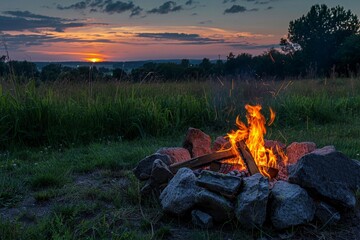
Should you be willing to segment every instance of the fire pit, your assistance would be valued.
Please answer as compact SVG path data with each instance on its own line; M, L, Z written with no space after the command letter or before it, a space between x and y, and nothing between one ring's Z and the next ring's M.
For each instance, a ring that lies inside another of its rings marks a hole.
M350 159L332 146L316 149L316 144L311 142L293 143L287 146L279 142L263 139L266 132L266 125L270 126L275 118L275 113L270 108L270 118L267 122L261 111L261 106L246 105L247 115L247 125L238 118L236 120L237 130L229 133L224 137L218 137L211 148L211 138L199 129L190 128L186 136L183 147L162 148L152 155L142 159L134 170L134 174L138 179L146 182L141 190L142 194L156 193L159 198L162 207L165 212L181 216L191 214L193 223L200 227L205 228L227 221L237 221L247 228L261 227L267 222L278 229L282 229L315 221L323 225L339 222L341 214L356 207L356 194L360 189L360 165L358 161Z

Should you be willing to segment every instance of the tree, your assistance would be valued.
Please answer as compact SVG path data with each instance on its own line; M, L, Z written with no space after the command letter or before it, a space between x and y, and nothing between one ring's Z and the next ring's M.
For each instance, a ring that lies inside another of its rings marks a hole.
M337 64L339 67L337 70L341 73L345 73L348 77L351 73L358 74L359 67L360 63L360 35L353 35L349 37L344 41L344 42L339 48L335 56L336 56Z
M310 64L317 66L318 72L325 72L330 70L334 61L334 55L337 51L339 47L347 37L358 33L359 29L359 22L358 17L349 10L344 10L344 8L339 6L330 8L323 4L324 5L316 5L312 6L309 12L298 19L290 22L289 26L287 39L281 39L282 50L289 53L296 51L300 51L304 60Z

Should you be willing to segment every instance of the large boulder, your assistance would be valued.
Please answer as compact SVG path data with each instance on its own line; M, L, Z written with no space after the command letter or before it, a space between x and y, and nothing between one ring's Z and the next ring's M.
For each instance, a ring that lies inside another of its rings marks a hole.
M307 189L315 195L319 195L333 203L341 205L348 208L354 208L356 204L356 191L360 189L360 165L340 152L335 151L333 147L325 147L325 148L313 151L313 152L302 157L295 166L290 169L289 182L295 183Z
M195 199L196 204L197 208L198 208L207 213L213 217L214 221L219 222L224 222L232 219L234 215L234 207L232 203L224 197L213 192L209 191L205 189L203 189L197 193Z
M315 205L313 201L309 196L306 191L298 185L289 183L284 181L277 181L274 185L271 191L270 198L270 210L271 214L270 219L275 228L282 229L290 227L296 225L303 224L312 221L315 213Z
M191 154L192 158L204 155L211 153L211 140L210 136L206 134L199 129L193 128L189 128L183 144L183 147L187 149Z
M140 180L146 180L150 178L152 169L153 168L153 164L156 159L158 159L160 160L167 165L169 165L171 164L171 160L169 156L157 153L154 154L149 156L148 156L141 160L138 164L133 170L134 175Z
M178 170L175 176L171 179L169 183L160 195L160 201L162 208L164 211L178 215L183 215L194 206L195 202L195 195L202 189L196 185L196 177L191 169L187 168L182 168Z
M262 226L266 219L267 204L268 200L269 192L269 183L268 179L264 177L259 173L243 179L243 187L240 193L237 198L237 202L235 210L235 215L238 220L244 227L249 228L253 228L256 226Z
M170 157L172 165L174 163L176 163L183 162L188 160L191 159L190 153L187 149L180 147L171 147L169 148L165 147L157 150L157 153L165 155L167 155Z
M234 198L237 194L239 191L242 181L242 179L238 177L232 176L227 175L210 171L206 170L203 170L197 180L197 185L207 189L211 191L219 193L230 198Z

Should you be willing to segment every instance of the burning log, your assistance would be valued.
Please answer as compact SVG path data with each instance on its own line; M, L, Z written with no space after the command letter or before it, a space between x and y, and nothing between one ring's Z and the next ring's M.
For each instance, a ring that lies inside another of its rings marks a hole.
M183 167L187 167L191 169L194 169L206 166L210 166L210 169L215 171L220 169L221 165L221 161L222 161L238 157L233 149L229 149L217 152L190 159L190 160L170 165L170 170L175 174L179 169ZM238 152L240 153L240 157L242 158L249 173L251 175L255 174L260 172L258 167L254 159L243 141L241 141L237 144ZM272 168L267 168L270 178L274 178L279 170Z
M246 146L244 141L241 141L237 143L237 147L242 159L243 159L247 169L251 175L258 173L259 173L259 170L255 162L255 161L250 152Z
M236 154L231 149L227 149L229 150L226 150L209 154L198 157L193 158L187 161L181 162L182 163L177 163L170 165L170 170L175 174L179 169L183 167L187 167L191 169L199 168L201 167L210 165L213 162L229 159L236 157Z

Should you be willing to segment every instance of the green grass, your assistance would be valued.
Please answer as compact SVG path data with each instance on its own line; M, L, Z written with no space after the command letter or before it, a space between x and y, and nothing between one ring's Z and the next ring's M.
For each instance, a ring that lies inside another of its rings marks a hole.
M91 96L85 85L60 83L44 84L37 88L33 85L18 86L18 97L13 97L8 86L3 83L0 99L0 144L3 149L0 153L0 212L14 209L18 214L11 215L8 220L0 221L0 239L166 239L178 235L191 239L217 239L221 238L242 239L251 239L272 233L258 231L248 232L234 227L209 230L197 230L189 223L162 215L158 202L152 197L144 199L138 193L143 184L137 181L131 171L138 161L162 147L181 146L188 127L200 128L215 138L235 128L235 117L239 114L245 122L244 104L263 104L263 113L268 119L269 113L268 108L272 107L277 115L276 121L268 130L266 138L289 144L295 141L313 141L318 147L332 145L350 157L360 159L360 79L311 80L272 82L225 82L222 86L218 81L152 84L109 83L94 83Z

